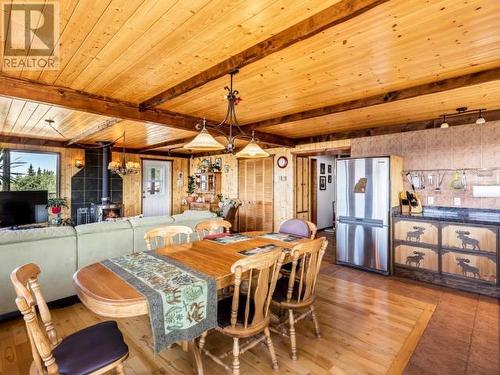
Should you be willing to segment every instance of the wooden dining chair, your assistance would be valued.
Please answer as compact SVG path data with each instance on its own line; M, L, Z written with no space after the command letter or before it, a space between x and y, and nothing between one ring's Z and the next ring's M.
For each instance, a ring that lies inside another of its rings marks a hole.
M292 260L292 265L289 277L283 277L278 280L275 292L272 299L272 304L277 307L280 311L288 311L288 321L285 317L284 321L280 321L277 327L273 327L273 331L289 336L291 344L291 355L293 360L297 360L297 351L295 327L296 323L308 316L311 317L317 338L320 338L320 329L314 306L316 285L322 259L324 255L328 242L325 238L320 238L312 241L301 243L293 247L290 252ZM294 312L298 312L307 310L296 318ZM288 322L288 333L282 332Z
M42 295L38 277L41 271L36 264L30 263L16 268L11 274L11 279L17 295L16 303L25 321L28 336L34 361L31 365L30 374L69 374L73 375L86 374L102 374L115 368L117 374L124 374L123 363L129 354L129 350L115 321L102 322L74 333L62 339L58 337L46 302ZM40 325L37 310L37 308L41 318L43 330Z
M195 232L197 233L199 240L203 240L207 236L220 234L229 233L232 226L231 223L225 220L215 219L209 219L211 220L206 220L198 223L195 227Z
M282 233L295 235L301 237L307 237L311 239L315 239L317 232L317 226L313 223L309 221L295 218L296 219L290 219L283 221L280 225L278 232Z
M167 226L153 229L147 232L144 236L146 243L147 249L151 250L172 245L174 240L175 236L179 236L186 235L186 242L189 243L193 232L191 228L186 226Z
M231 266L231 271L234 275L234 290L233 295L218 302L217 316L218 324L217 330L225 335L233 338L233 345L232 350L217 356L204 348L207 333L205 332L200 339L199 346L204 353L218 364L237 375L240 373L240 365L239 356L259 343L265 341L271 357L273 369L278 369L278 364L269 330L270 316L269 308L285 253L278 249L270 252L251 256L237 261ZM231 368L221 360L232 353L233 357ZM243 294L241 287L243 282L247 283L248 287ZM240 345L240 339L248 339L244 345Z

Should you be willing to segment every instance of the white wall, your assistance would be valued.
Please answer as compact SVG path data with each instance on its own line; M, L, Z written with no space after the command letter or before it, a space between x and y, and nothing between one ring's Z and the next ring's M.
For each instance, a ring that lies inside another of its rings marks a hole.
M335 195L335 187L336 179L334 174L335 170L335 157L331 156L318 156L313 158L317 160L317 179L318 177L317 186L317 227L320 229L331 227L333 222L333 203ZM326 190L319 190L320 186L320 176L326 176ZM320 172L320 167L321 163L325 163L325 174L321 175ZM328 183L328 175L332 175L332 183ZM328 165L331 165L332 173L328 174Z

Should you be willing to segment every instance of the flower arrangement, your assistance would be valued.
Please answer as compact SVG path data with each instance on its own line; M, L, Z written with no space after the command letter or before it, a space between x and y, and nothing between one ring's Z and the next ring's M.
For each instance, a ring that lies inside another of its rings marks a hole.
M54 198L49 198L48 201L46 208L50 208L52 213L54 214L58 214L61 212L61 208L63 207L68 208L67 202L67 198L56 197Z

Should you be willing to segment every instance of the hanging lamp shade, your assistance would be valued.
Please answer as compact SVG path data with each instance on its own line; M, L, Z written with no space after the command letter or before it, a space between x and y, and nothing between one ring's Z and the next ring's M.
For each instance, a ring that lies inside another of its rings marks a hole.
M226 148L219 142L206 130L204 125L199 134L192 140L188 143L183 146L183 148L193 150L205 151L222 150Z
M253 138L252 139L241 151L240 151L234 155L238 158L261 158L268 157L269 153L264 150L257 144Z

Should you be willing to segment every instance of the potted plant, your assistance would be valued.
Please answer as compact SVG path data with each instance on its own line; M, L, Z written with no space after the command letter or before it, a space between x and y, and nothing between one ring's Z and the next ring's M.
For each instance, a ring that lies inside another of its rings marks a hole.
M195 198L194 194L195 192L195 177L194 175L190 175L189 177L188 175L187 193L188 195L186 199L188 203L190 203L194 202Z
M48 201L47 208L51 209L52 214L56 215L60 213L62 208L63 207L68 208L67 202L66 198L60 198L55 197L57 198L49 198Z

